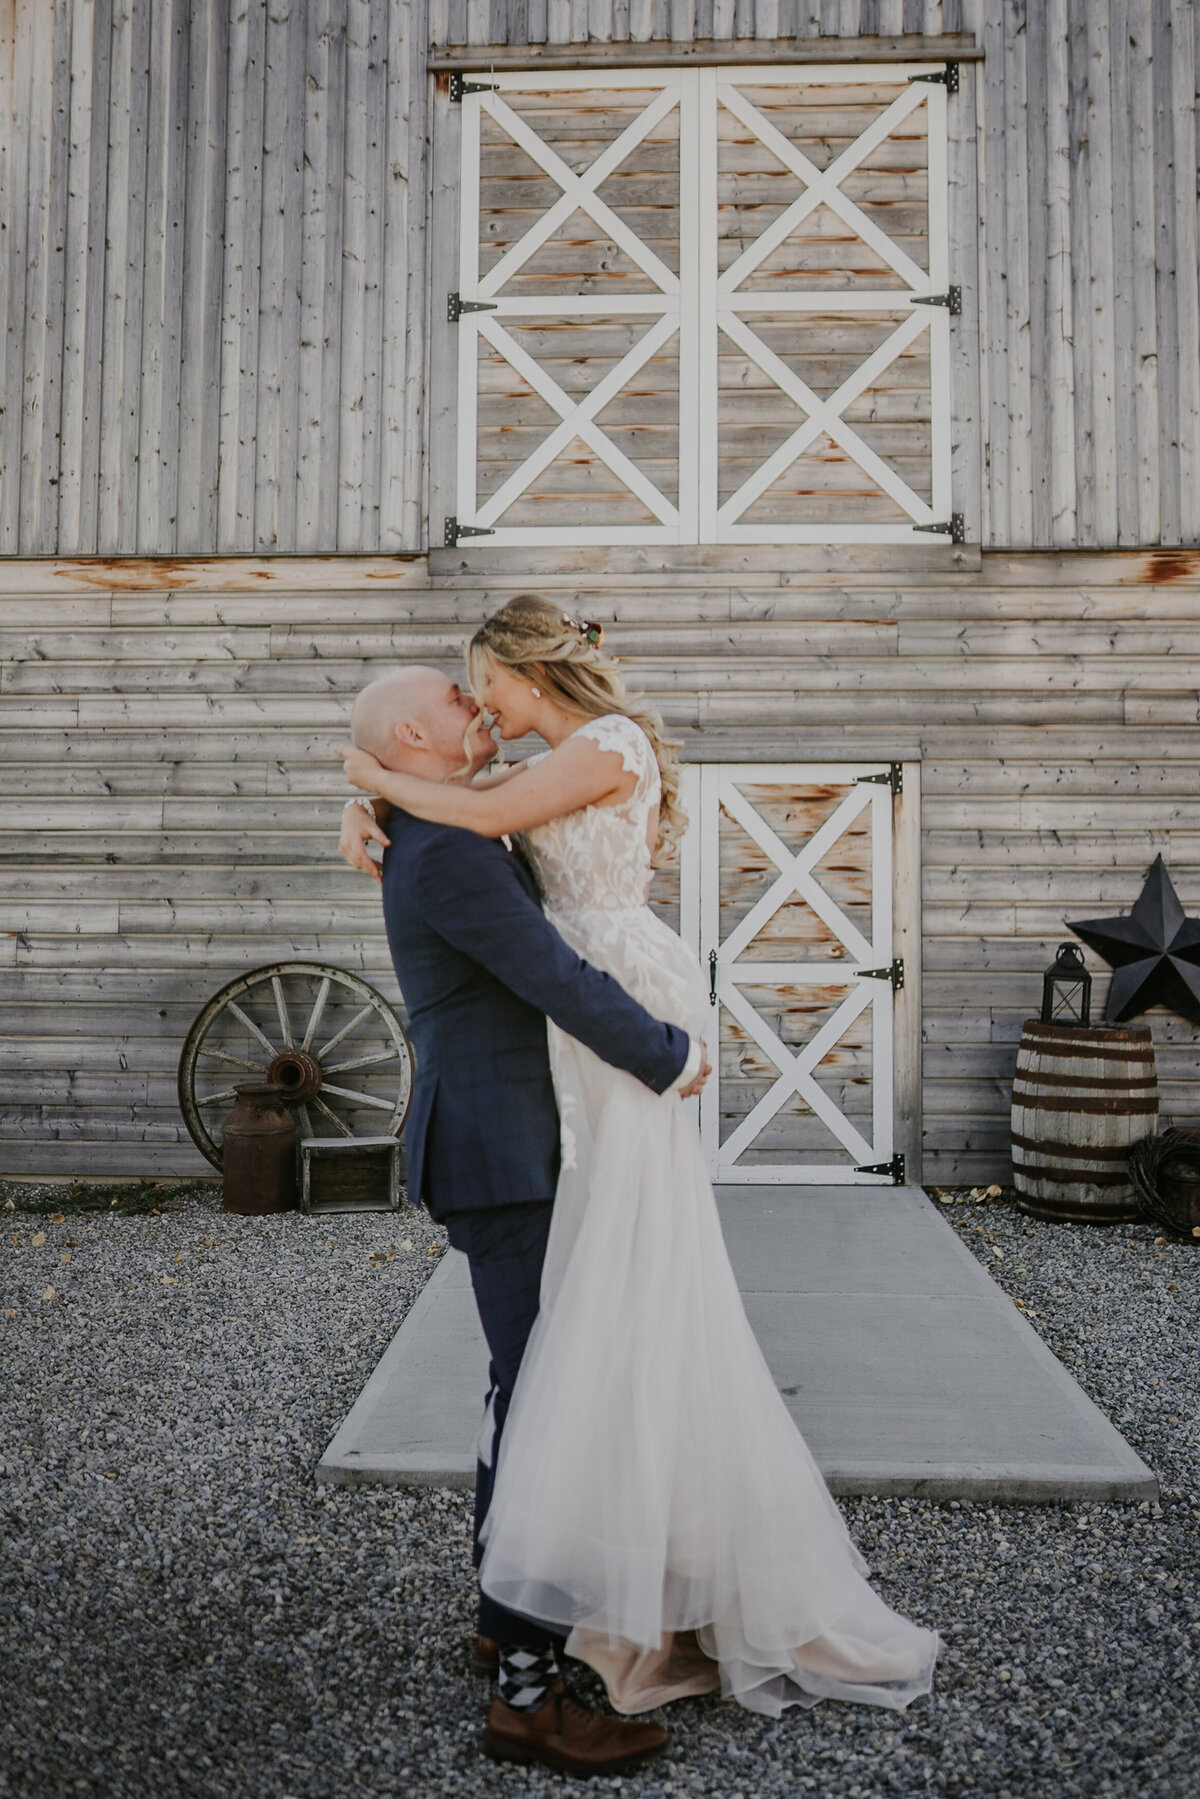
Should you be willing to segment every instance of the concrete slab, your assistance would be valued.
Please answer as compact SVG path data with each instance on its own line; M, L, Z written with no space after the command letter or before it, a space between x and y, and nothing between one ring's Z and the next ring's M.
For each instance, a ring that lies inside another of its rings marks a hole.
M781 1391L833 1492L1017 1501L1154 1498L1156 1478L1063 1367L919 1189L751 1187L718 1190L723 1227L750 1320ZM450 1251L433 1275L317 1467L318 1482L468 1486L474 1479L474 1445L486 1382L486 1356L464 1258Z

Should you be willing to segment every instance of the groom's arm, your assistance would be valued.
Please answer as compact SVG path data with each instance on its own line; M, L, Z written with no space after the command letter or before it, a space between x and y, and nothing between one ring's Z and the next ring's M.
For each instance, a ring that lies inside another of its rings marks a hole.
M452 946L478 962L518 996L549 1016L559 1027L611 1065L628 1071L658 1094L687 1083L700 1071L701 1049L683 1030L655 1019L612 978L580 958L558 934L524 886L513 859L498 843L458 830L422 844L413 887L425 921Z

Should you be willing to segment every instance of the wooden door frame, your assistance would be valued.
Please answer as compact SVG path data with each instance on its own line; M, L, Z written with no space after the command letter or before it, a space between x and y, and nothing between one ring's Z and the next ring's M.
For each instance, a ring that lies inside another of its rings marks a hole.
M893 1009L893 1145L905 1160L905 1183L920 1185L922 1178L923 1115L922 1110L922 1071L921 760L909 747L898 762L902 784L893 801L892 860L892 952L904 961L905 983L895 994ZM699 907L698 832L688 831L681 846L681 934L687 942L699 942ZM764 749L762 753L718 756L694 752L684 767L698 769L697 765L757 762L767 765L783 758ZM882 759L853 747L842 749L837 761L870 765ZM797 763L833 760L795 747L786 759Z

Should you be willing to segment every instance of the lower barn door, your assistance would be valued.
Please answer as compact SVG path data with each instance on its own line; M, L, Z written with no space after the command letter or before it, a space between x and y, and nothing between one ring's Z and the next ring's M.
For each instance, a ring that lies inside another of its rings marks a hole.
M693 765L685 770L684 797L691 818L681 862L681 926L709 975L713 1007L709 1051L714 1070L700 1102L701 1126L712 1179L732 1183L883 1184L893 1179L894 991L904 972L894 961L892 909L892 783L886 765Z

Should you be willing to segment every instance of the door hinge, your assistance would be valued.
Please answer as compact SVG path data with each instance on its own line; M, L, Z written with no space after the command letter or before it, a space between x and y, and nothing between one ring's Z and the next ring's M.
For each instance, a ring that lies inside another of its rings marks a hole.
M460 540L495 534L495 529L460 524L456 516L449 516L444 521L443 543L444 547L456 547Z
M949 521L926 524L915 524L911 527L914 532L938 534L947 534L953 543L960 544L965 542L965 515L959 512L954 512Z
M949 95L957 94L959 90L959 66L957 62L947 62L943 71L913 75L908 78L909 83L923 83L944 85Z
M904 1155L896 1153L889 1162L870 1165L857 1165L854 1171L859 1173L877 1175L890 1175L894 1185L903 1185L905 1181L906 1164Z
M457 323L463 314L497 310L497 304L481 301L463 300L458 292L450 292L447 298L447 317L449 323Z
M947 308L950 315L959 317L962 312L962 285L952 284L944 295L910 296L910 304Z
M452 102L460 102L465 95L484 92L499 91L496 84L475 82L467 80L462 73L451 73L449 85L449 97Z
M871 969L858 969L853 972L859 978L889 980L894 992L903 989L905 978L904 962L902 958L895 958L889 966Z
M855 777L855 784L875 784L888 786L895 797L903 792L903 768L900 762L892 762L886 771Z

